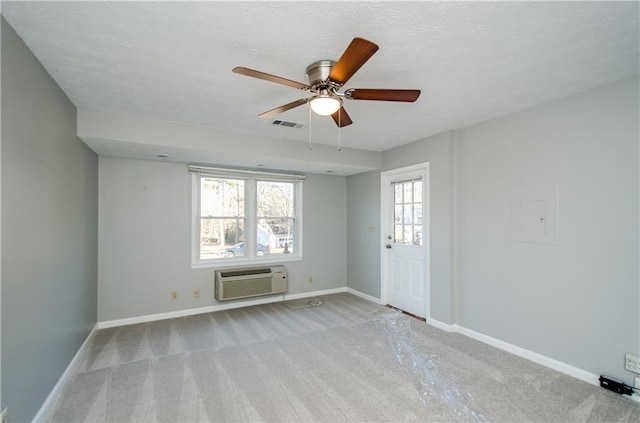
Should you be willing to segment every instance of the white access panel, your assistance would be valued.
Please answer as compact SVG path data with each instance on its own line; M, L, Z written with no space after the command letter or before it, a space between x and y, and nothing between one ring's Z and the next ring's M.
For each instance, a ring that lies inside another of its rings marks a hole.
M530 184L513 186L511 202L511 241L520 242L550 244L558 244L558 183L545 183L543 184Z

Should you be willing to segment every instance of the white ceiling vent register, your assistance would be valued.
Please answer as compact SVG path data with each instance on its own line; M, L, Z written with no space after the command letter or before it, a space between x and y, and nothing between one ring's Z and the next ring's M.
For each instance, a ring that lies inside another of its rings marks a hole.
M274 120L273 119L272 124L278 126L282 126L292 128L300 128L304 126L304 124L300 123L293 122L280 120Z
M282 293L287 292L287 272L285 267L281 265L277 266L216 271L215 286L215 300L220 301Z

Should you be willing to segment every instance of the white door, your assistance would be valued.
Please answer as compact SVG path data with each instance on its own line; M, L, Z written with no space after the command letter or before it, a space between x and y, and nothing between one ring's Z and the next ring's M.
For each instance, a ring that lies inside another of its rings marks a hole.
M427 250L429 237L427 224L428 198L427 164L417 167L407 168L383 173L383 189L387 191L383 197L383 217L384 221L382 225L384 238L383 249L383 294L383 299L390 305L423 318L427 317L428 307L428 269Z

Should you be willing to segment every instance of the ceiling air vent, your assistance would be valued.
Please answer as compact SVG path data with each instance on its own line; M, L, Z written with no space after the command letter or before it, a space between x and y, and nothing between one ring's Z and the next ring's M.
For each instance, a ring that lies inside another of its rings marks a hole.
M273 120L272 123L274 125L287 127L292 128L300 128L304 126L304 125L305 124L286 121L278 120Z

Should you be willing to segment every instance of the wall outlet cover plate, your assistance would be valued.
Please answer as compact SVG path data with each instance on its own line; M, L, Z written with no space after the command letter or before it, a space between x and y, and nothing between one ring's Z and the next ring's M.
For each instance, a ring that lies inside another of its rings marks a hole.
M632 353L626 353L625 358L625 369L632 372L640 374L640 356L636 355Z

